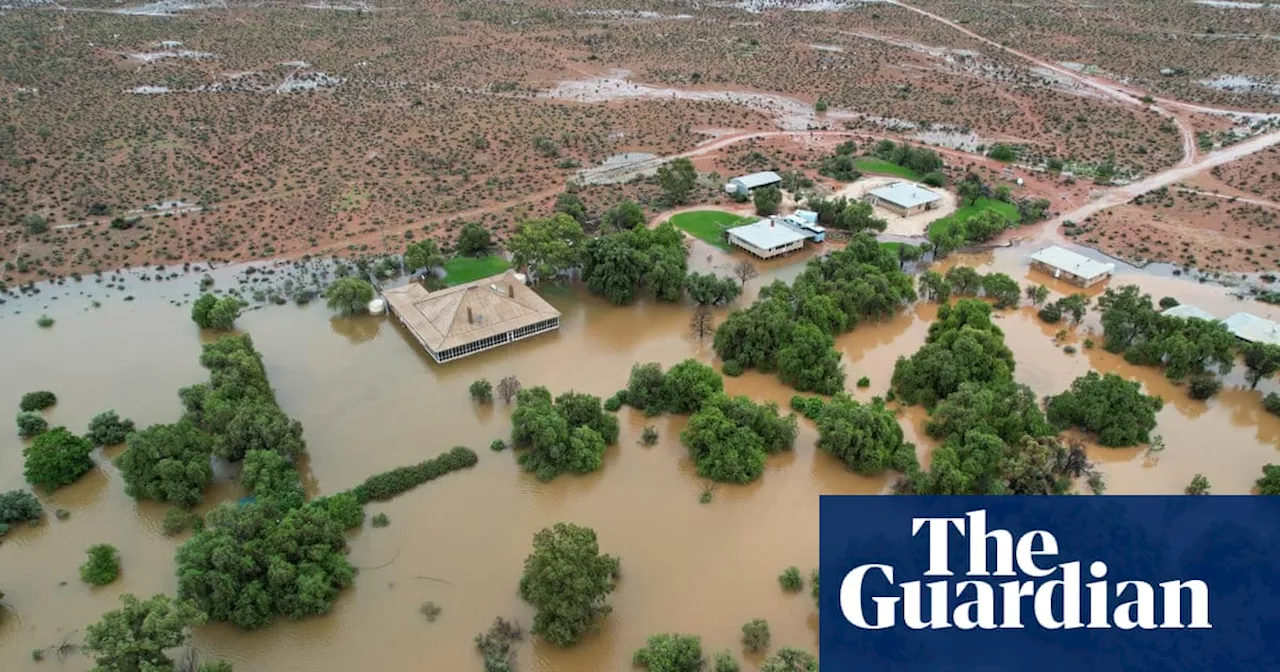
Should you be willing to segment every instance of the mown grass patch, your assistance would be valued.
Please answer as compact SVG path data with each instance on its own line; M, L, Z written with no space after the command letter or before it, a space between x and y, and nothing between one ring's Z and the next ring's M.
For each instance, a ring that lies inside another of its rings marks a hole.
M952 214L931 223L928 229L928 236L932 239L949 232L956 224L967 220L986 210L993 210L1002 215L1014 225L1020 223L1020 216L1016 206L1010 203L988 198L979 198L975 203L961 207Z
M732 249L723 234L724 230L740 225L749 223L756 218L743 217L733 213L713 210L704 210L683 213L672 216L670 220L675 227L703 241L725 250Z
M513 266L508 260L499 256L487 256L485 257L455 257L447 261L444 265L446 275L442 282L449 286L453 286L495 275L503 272Z
M910 168L892 163L876 157L863 156L854 158L855 167L861 172L866 173L891 175L917 182L922 178L916 171Z

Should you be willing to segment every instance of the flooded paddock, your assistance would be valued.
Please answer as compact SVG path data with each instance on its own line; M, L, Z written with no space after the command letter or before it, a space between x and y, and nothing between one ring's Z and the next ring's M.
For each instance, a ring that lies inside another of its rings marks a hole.
M685 417L647 418L624 407L619 444L608 450L602 471L543 484L519 469L511 452L490 452L490 441L510 435L509 406L473 404L466 389L474 379L516 375L525 386L546 385L555 393L573 389L607 397L625 384L632 363L658 361L667 367L689 356L718 365L709 346L688 336L692 306L650 302L617 308L574 287L548 287L542 294L563 313L561 330L443 365L435 365L394 320L383 317L336 318L322 305L269 307L244 313L237 326L253 335L282 408L305 425L309 456L301 468L311 494L343 491L376 472L432 457L460 444L481 454L477 467L448 476L366 509L391 516L390 527L360 529L350 534L351 562L361 571L327 616L246 633L222 623L198 628L192 643L205 659L227 658L239 671L478 670L481 664L471 639L499 616L518 619L527 630L533 613L515 591L535 531L563 520L595 528L602 551L621 557L622 575L601 632L567 651L527 638L518 651L519 670L591 672L631 669L630 657L651 633L680 632L701 635L705 652L728 648L741 659L740 626L753 618L769 619L775 645L817 649L817 619L810 593L784 594L776 576L792 564L806 574L817 566L818 496L825 493L885 493L891 478L862 478L815 449L816 429L802 418L794 452L770 458L764 478L748 486L716 485L711 504L698 503L704 486L678 439ZM52 389L60 398L47 419L82 433L93 414L112 408L142 426L178 419L178 388L206 379L198 363L201 340L182 295L196 295L197 275L159 283L130 281L126 292L70 281L0 307L0 405L16 413L18 398L29 389ZM37 528L17 527L0 543L0 669L88 670L92 663L80 654L32 663L31 650L83 639L84 630L127 593L175 592L173 549L186 537L166 538L159 525L166 506L132 501L108 460L123 448L94 456L100 466L74 485L40 497L49 515ZM1081 346L1088 329L1100 330L1095 312L1067 339L1081 350L1069 356L1054 342L1056 331L1027 307L997 313L1017 361L1016 378L1042 395L1060 392L1091 367L1135 379L1167 401L1156 429L1168 446L1153 462L1138 449L1089 449L1106 477L1108 493L1175 493L1202 472L1219 494L1248 492L1264 464L1275 460L1280 420L1262 410L1261 396L1278 388L1272 380L1248 391L1241 366L1226 377L1223 392L1207 402L1193 401L1155 369L1130 366L1115 355ZM862 401L885 392L896 359L919 348L938 307L922 302L883 322L863 324L837 339L853 394ZM1156 298L1169 295L1223 317L1239 310L1280 318L1270 306L1231 299L1222 287L1121 269L1109 285L1139 284ZM1021 283L1046 283L1059 295L1074 291L1026 268L1027 248L1012 248L946 260L1008 273ZM77 577L86 547L107 542L121 549L122 579L104 588L89 588ZM786 411L793 392L771 375L752 372L725 381L729 392L776 402ZM12 431L0 432L0 490L23 487L21 442ZM767 263L736 306L747 305L762 284L799 273L804 255ZM733 259L698 242L690 252L691 269L726 272ZM908 407L900 420L925 461L933 445L923 434L924 411ZM241 496L234 471L222 470L203 507ZM646 448L638 437L648 423L660 432L659 444ZM444 609L431 624L417 610L428 599ZM230 268L213 273L222 289L230 286ZM35 326L41 313L57 320L49 330ZM862 375L872 380L869 389L853 388ZM59 507L71 513L65 521L52 515Z

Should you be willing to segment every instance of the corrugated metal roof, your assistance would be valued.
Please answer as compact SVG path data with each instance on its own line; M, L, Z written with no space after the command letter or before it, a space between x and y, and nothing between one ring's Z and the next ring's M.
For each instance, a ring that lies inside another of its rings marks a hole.
M1189 304L1181 304L1163 311L1162 314L1166 316L1182 318L1196 318L1208 321L1215 321L1217 318L1207 312Z
M760 249L766 250L800 241L806 240L808 236L788 226L774 224L767 219L763 219L752 224L729 229L729 233Z
M1115 264L1100 262L1057 246L1050 246L1031 255L1031 259L1072 274L1087 279L1091 279L1107 273L1114 272Z
M899 182L871 190L869 194L904 208L910 208L939 200L941 197L936 193L908 182Z
M1230 332L1239 338L1251 343L1258 342L1276 345L1280 345L1280 325L1270 320L1243 312L1239 312L1227 318L1224 322Z
M781 178L776 172L770 171L763 171L743 176L734 178L730 181L739 184L748 189L754 189L758 187L781 182Z

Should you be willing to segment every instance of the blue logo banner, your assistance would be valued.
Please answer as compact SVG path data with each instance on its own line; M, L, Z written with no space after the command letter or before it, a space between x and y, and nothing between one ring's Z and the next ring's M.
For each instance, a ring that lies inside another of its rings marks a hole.
M942 672L1009 671L1133 672L1138 670L1211 672L1280 670L1280 498L1260 496L1102 496L1004 497L822 496L820 507L820 661L825 672L853 670Z

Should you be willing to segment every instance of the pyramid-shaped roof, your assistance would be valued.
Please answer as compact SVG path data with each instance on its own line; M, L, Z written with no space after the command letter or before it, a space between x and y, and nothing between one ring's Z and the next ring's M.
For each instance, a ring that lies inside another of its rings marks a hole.
M383 295L392 308L430 350L439 352L560 316L559 312L525 284L512 270L503 274L433 292L416 283L384 291Z

